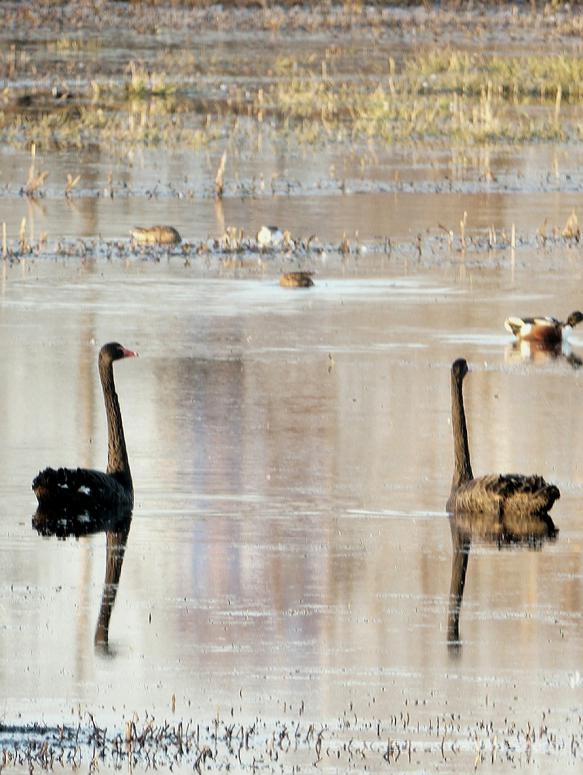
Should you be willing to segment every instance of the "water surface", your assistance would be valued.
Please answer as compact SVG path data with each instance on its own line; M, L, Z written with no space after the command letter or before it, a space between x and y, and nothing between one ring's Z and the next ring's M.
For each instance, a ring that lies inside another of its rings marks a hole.
M539 723L542 713L566 714L580 703L581 589L581 374L562 358L535 363L515 359L502 323L507 312L542 310L565 312L577 307L577 293L556 294L526 271L440 271L407 273L403 267L354 278L320 274L313 290L281 290L274 278L210 279L176 263L125 265L100 262L90 266L38 261L14 265L5 270L0 311L2 464L2 563L0 647L1 714L7 724L22 720L73 721L87 709L106 725L146 711L158 718L292 719L298 716L332 726L350 707L364 725L416 706L419 720L454 712L469 726L486 717L501 726L509 715L519 725ZM140 351L141 359L115 365L135 486L136 503L106 650L93 646L106 566L104 534L63 541L39 537L30 526L35 503L29 481L46 464L104 467L106 456L104 413L95 364L99 344L114 338ZM553 513L561 534L539 551L473 546L460 622L461 646L448 646L447 621L452 545L445 505L452 467L448 366L461 354L471 363L466 392L474 470L540 472L559 485L563 494ZM566 755L552 757L546 771L560 771ZM383 769L381 755L368 764Z

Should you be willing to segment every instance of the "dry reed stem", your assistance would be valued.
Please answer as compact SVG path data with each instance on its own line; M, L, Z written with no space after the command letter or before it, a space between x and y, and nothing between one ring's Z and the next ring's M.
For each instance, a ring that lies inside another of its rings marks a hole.
M224 175L227 157L227 151L225 150L222 155L215 179L215 194L218 199L220 199L223 197L224 187Z
M30 247L26 237L26 217L23 217L20 224L19 233L19 249L22 254L28 252Z

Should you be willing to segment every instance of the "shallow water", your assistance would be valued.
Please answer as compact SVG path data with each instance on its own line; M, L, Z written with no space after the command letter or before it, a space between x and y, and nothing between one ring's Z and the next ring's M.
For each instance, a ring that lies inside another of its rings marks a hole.
M209 156L175 152L133 152L120 160L92 152L82 154L56 153L37 157L37 169L49 172L41 197L32 200L20 195L30 167L30 155L6 149L0 152L0 223L6 222L9 244L16 244L22 219L26 219L26 235L34 242L44 234L50 241L101 236L105 239L129 239L129 230L137 225L172 223L186 241L222 236L226 227L234 226L253 236L264 223L289 229L295 238L319 237L322 241L340 241L344 235L369 239L414 240L418 234L458 232L465 212L467 234L495 229L498 234L515 226L517 238L533 238L540 230L549 233L564 226L570 214L577 211L581 184L579 152L569 147L484 149L464 153L458 150L389 148L372 150L364 146L314 152L306 147L279 148L268 143L250 158L229 147L224 201L214 202L214 178L222 151ZM82 170L82 181L69 200L63 195L67 173L74 177Z
M580 269L569 270L570 286L556 295L525 271L441 271L406 273L402 268L371 276L318 278L314 290L285 291L272 279L204 279L178 263L124 265L101 262L80 269L76 264L35 261L6 268L0 309L2 469L0 639L1 715L6 723L36 720L73 723L87 708L104 726L146 711L158 718L298 719L329 725L348 712L371 724L412 707L421 721L453 712L470 725L482 719L537 724L549 709L558 716L580 706L581 632L581 456L580 373L563 358L536 364L514 359L502 322L506 312L550 310L560 313L576 307ZM115 365L135 486L136 503L106 650L93 644L105 569L104 535L61 541L38 537L29 523L35 506L30 479L45 464L104 466L106 455L104 414L95 365L98 344L114 338L140 351L141 359ZM561 534L539 551L473 546L460 624L461 645L453 651L446 638L452 546L445 510L452 464L449 416L449 364L462 354L471 362L466 392L474 470L540 472L560 486L563 495L552 512ZM546 771L561 771L567 753L550 758ZM428 752L417 754L423 766L441 758ZM379 753L368 768L387 766Z
M123 746L122 767L135 770L171 764L182 771L201 770L192 751L213 750L206 769L306 771L467 771L528 766L551 774L577 767L581 749L583 568L581 562L583 331L576 329L564 356L516 349L502 324L508 314L554 314L560 318L583 305L579 238L562 239L560 231L581 202L581 148L569 144L451 148L415 142L405 147L328 138L314 147L240 119L206 149L107 147L38 151L35 164L49 174L36 199L22 194L31 161L30 152L0 147L0 222L7 225L9 258L0 265L0 566L0 748L3 753L35 737L18 727L38 721L59 738L59 727L98 726L127 739L127 723L169 725L164 745L179 724L196 731L196 745L176 759L158 744L158 761ZM348 31L314 32L298 6L258 59L253 11L241 9L233 19L215 9L200 51L196 16L173 9L149 11L126 39L100 33L84 48L67 42L51 17L18 48L20 61L11 85L48 92L57 76L81 91L97 71L122 83L130 60L151 58L156 66L189 68L173 48L197 37L191 55L217 57L200 89L204 99L225 98L224 82L257 83L286 51L316 67L336 55L333 77L350 79L366 45L371 76L415 41L449 40L475 47L475 21L447 16L417 27L408 10L366 12L394 14L396 23L371 34L357 12ZM447 639L453 532L444 510L452 474L449 368L462 355L471 363L465 389L474 472L539 472L562 489L553 511L559 537L536 547L505 547L473 540L456 644ZM101 344L112 339L140 352L141 357L115 366L135 487L135 507L124 553L112 531L65 541L39 536L30 522L36 506L30 480L45 465L105 467L108 440L95 359ZM289 229L296 240L317 235L323 248L285 254L130 250L131 227L170 223L196 248L234 226L253 236L264 223ZM539 44L540 29L520 24L520 15L501 10L479 40L486 49L528 53ZM280 289L278 272L290 265L315 269L314 289ZM580 45L551 26L544 44L559 52ZM214 176L225 147L228 152L223 201L214 200ZM33 247L46 235L38 256L17 248L22 219ZM91 741L71 766L96 766ZM230 742L234 727L252 740L233 753ZM16 15L1 34L12 42L20 5L5 4ZM82 175L69 200L64 195L67 174ZM100 769L117 766L112 746ZM62 257L71 244L81 245L78 257ZM351 241L348 255L338 249L344 235ZM26 754L13 769L29 772ZM135 115L156 107L143 99ZM461 249L464 212L468 253ZM498 242L486 247L488 229Z

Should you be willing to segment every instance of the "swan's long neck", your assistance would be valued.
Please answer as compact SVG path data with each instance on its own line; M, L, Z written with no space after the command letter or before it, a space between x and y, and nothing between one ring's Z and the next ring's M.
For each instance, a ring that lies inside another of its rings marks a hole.
M452 424L454 444L454 471L452 483L452 490L473 478L471 466L465 414L463 400L462 384L463 378L457 377L452 373L451 384L452 410Z
M131 473L127 454L120 408L113 377L113 365L111 361L100 361L99 368L104 397L108 429L108 458L107 473L122 475L126 480L131 486Z

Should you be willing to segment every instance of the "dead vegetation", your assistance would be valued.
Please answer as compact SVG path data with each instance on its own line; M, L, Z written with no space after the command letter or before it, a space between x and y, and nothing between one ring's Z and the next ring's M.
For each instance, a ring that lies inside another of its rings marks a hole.
M227 720L218 713L211 719L176 718L174 702L171 721L159 721L149 713L132 715L120 724L101 725L92 713L85 713L76 723L53 726L38 724L12 726L0 724L0 759L3 767L45 771L111 768L115 770L141 768L168 771L184 768L199 773L212 769L256 772L259 766L266 771L294 771L320 769L377 771L395 765L400 769L439 768L447 761L455 762L456 769L467 772L498 763L514 769L540 754L550 766L569 768L576 763L583 738L576 714L544 712L522 724L512 717L465 719L458 713L428 714L424 699L396 707L392 713L362 716L352 704L334 721L324 723L309 719L304 701L283 711L278 719L238 719L233 708Z
M462 145L501 142L581 141L583 129L578 112L583 100L583 63L569 37L583 32L582 15L571 6L556 4L516 6L511 13L492 12L480 4L461 15L456 4L418 6L406 15L379 3L346 2L337 5L285 3L273 6L242 2L222 7L187 1L136 3L128 16L117 3L102 3L97 14L88 3L62 4L52 17L48 6L0 5L4 45L0 52L0 73L6 80L0 100L0 139L15 146L82 149L94 145L204 149L228 139L239 146L253 147L266 136L277 142L292 140L309 145L350 143L357 139L382 143L453 142ZM185 49L157 44L157 31L220 31L225 35L268 31L264 57L231 62L210 48L193 46ZM36 50L20 40L11 40L7 31L24 23L50 26L64 13L68 21L48 43L51 83L40 73ZM109 47L107 33L121 24L149 40L153 51L146 62L136 57L122 63ZM469 47L476 34L512 37L513 46L500 55ZM395 52L394 42L414 33L415 46ZM225 167L216 169L215 196L223 196ZM339 31L332 46L321 40L322 32L335 28ZM358 78L348 77L355 61L361 61ZM362 45L372 54L363 62ZM43 181L31 181L39 190Z

